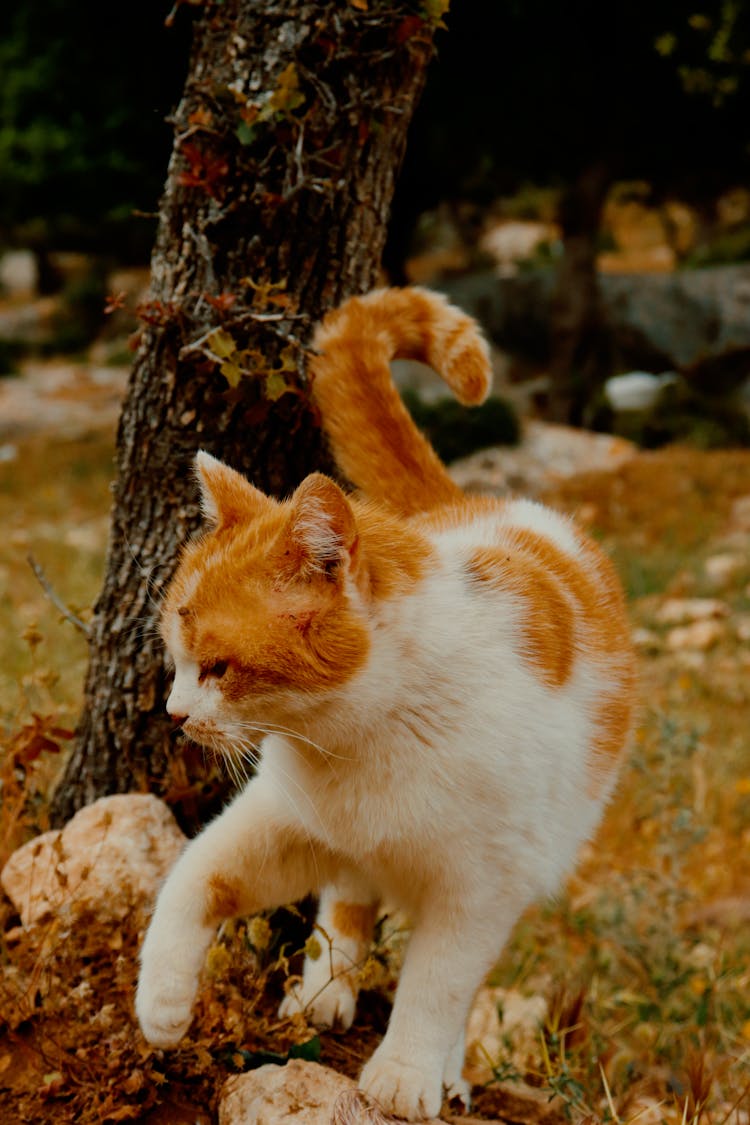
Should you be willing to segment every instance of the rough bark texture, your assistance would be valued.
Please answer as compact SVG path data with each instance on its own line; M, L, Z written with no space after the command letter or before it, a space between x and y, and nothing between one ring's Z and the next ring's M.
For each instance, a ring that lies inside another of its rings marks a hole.
M597 241L602 210L610 182L610 172L604 163L588 166L566 190L561 201L560 214L564 251L556 282L551 311L551 346L549 416L553 421L581 425L585 404L591 400L591 387L609 375L608 336L604 324L597 278Z
M326 466L326 454L306 390L304 344L320 315L351 293L365 291L375 282L385 235L388 210L412 112L423 85L434 27L419 5L402 0L365 7L333 0L206 0L196 27L188 81L174 121L175 139L152 264L152 295L141 312L144 329L119 427L117 472L106 575L93 620L84 708L74 752L54 799L54 820L59 823L84 804L106 793L148 789L166 795L183 821L196 823L207 811L216 785L198 759L190 763L175 742L162 706L168 681L154 629L160 595L174 568L180 544L200 523L191 466L195 451L202 446L244 472L260 487L276 496L290 492L310 470Z

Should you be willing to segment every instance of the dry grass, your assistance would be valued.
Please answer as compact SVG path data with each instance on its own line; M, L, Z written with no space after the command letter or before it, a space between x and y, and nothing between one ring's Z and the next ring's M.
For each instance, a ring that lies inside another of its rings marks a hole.
M86 655L85 641L48 601L27 561L29 553L35 557L64 603L86 617L98 590L103 571L103 554L106 541L110 482L113 471L113 434L98 432L77 440L60 442L40 436L19 443L17 460L0 464L0 525L4 529L0 543L0 635L3 639L0 666L0 724L16 717L19 707L35 709L50 702L38 693L45 686L42 671L60 706L70 718L78 707Z
M737 500L750 495L750 454L670 452L642 456L613 475L581 478L556 490L555 502L577 510L617 558L630 593L634 622L653 638L642 650L643 709L636 744L601 832L557 901L538 906L524 916L495 973L495 982L548 997L549 1015L531 1050L519 1057L511 1037L495 1067L503 1080L518 1075L541 1090L573 1121L745 1125L750 1119L750 868L746 862L750 849L750 660L742 624L750 619L750 527ZM239 929L240 950L217 958L203 994L197 1024L183 1055L168 1062L170 1094L161 1085L166 1070L155 1053L135 1047L130 1011L136 932L102 936L98 951L92 929L80 949L75 942L48 952L39 999L20 1021L8 1018L0 1046L0 1073L19 1074L22 1040L37 1060L18 1081L29 1120L186 1120L214 1102L216 1083L232 1068L225 1049L231 1035L253 1049L284 1049L286 1033L272 1019L272 1009L238 973L246 931ZM5 638L0 673L0 709L12 734L35 712L49 716L42 734L69 723L78 705L86 646L45 599L24 559L31 549L64 600L83 613L94 598L102 566L112 439L102 436L71 444L28 443L19 462L0 467L0 504L6 532L0 545L0 624ZM55 755L27 756L35 732L27 730L12 761L9 733L3 771L3 828L14 842L45 821L43 796ZM665 596L719 596L730 610L722 634L708 651L672 651L655 615ZM348 1036L322 1036L323 1061L354 1073L383 1023L384 1014L375 1001ZM19 937L0 948L7 982L31 972L34 955ZM718 591L706 571L705 560L727 550L745 559ZM102 1071L95 1059L102 1009L109 1004L105 1025L114 1053ZM491 1117L500 1104L491 1089L477 1092L478 1113ZM20 812L12 794L32 795Z

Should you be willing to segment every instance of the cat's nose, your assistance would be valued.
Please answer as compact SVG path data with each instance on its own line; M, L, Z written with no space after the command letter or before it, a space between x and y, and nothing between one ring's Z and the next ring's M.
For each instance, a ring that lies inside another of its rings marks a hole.
M172 720L175 727L180 729L187 721L189 716L180 714L175 714L170 712L170 716Z

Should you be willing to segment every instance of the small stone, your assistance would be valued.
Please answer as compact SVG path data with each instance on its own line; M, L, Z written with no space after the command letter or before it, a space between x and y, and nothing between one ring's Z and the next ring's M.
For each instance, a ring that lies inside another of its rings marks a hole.
M382 1125L391 1120L378 1111L357 1089L352 1080L320 1064L301 1060L291 1060L284 1066L268 1064L247 1073L229 1078L222 1088L218 1113L219 1125ZM440 1124L433 1118L432 1125Z
M51 915L68 916L91 912L102 918L122 920L134 909L151 905L162 881L182 850L186 840L166 804L152 795L130 794L101 798L78 812L63 829L47 832L28 842L11 855L0 875L0 881L26 928Z
M537 496L555 483L584 472L595 471L614 471L636 454L636 446L622 438L534 420L530 420L524 425L521 443L516 447L501 446L483 450L457 461L450 466L450 473L455 482L465 491L503 495L513 492L529 496Z
M0 287L6 296L11 298L15 301L28 300L35 295L38 281L38 271L35 257L32 251L28 250L5 251L0 258Z
M473 1083L483 1084L494 1079L493 1066L502 1057L507 1057L506 1039L511 1036L515 1053L518 1057L519 1064L523 1065L525 1054L538 1043L539 1028L548 1014L546 1000L540 995L526 996L514 989L484 987L478 994L469 1017L466 1034L466 1063Z
M719 599L707 598L670 598L663 602L655 615L655 620L661 625L679 625L685 623L699 622L726 617L730 612L727 604Z
M750 531L750 494L746 494L735 499L732 506L730 518L730 525L732 530L746 532Z
M655 652L660 650L662 646L660 636L651 630L646 628L635 628L632 633L632 640L636 647L648 652Z
M674 658L679 667L692 672L699 672L704 669L705 661L705 653L694 649L686 649L675 652Z
M666 641L667 647L673 651L690 650L706 651L715 646L725 635L726 630L721 622L714 620L699 620L687 625L674 628L668 633Z
M713 585L720 588L727 586L735 575L744 566L744 561L741 556L731 553L723 553L707 558L704 564L706 576Z
M284 1122L300 1125L327 1125L331 1122L337 1097L354 1088L353 1082L325 1067L300 1060L292 1060L284 1067L268 1064L248 1073L231 1077L225 1083L221 1092L218 1115L220 1125L273 1125Z

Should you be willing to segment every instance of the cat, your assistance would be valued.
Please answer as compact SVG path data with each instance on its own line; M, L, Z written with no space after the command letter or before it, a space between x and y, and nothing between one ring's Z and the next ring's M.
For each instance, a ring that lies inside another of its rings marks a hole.
M324 474L312 473L283 503L266 496L231 468L202 451L195 460L208 533L187 546L164 599L160 628L176 672L166 708L189 736L235 761L258 751L258 771L229 806L188 845L161 889L142 949L136 1012L147 1041L172 1048L187 1031L204 956L221 921L320 893L318 922L333 948L305 962L301 984L282 1003L282 1015L305 1007L313 1023L349 1027L355 1015L358 967L365 961L380 899L405 909L413 925L387 1032L360 1076L360 1086L388 1112L412 1120L438 1115L444 1095L470 1100L464 1076L464 1025L475 993L491 969L520 913L531 901L555 891L599 821L632 726L635 673L624 600L611 563L569 519L533 501L465 497L412 422L390 378L389 361L397 355L422 360L439 371L461 401L474 404L487 396L490 380L489 352L474 321L435 293L410 288L380 290L350 300L326 316L313 339L312 392L338 466L360 492L350 496Z

